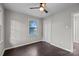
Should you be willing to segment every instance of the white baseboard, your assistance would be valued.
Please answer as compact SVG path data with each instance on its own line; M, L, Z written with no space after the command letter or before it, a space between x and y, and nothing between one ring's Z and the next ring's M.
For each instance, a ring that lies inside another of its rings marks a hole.
M0 47L1 51L0 52L0 56L3 56L5 50L4 47L4 43L3 45L4 41L2 39L0 42Z
M2 51L0 56L3 56L5 51L5 49L2 50L4 51Z
M67 48L60 47L52 43L45 41L46 42L52 45L62 49L70 52L73 53L73 50L65 49Z
M27 45L38 42L43 41L41 40L37 41L32 42L19 45L6 48L4 49L6 50L19 47L26 45Z

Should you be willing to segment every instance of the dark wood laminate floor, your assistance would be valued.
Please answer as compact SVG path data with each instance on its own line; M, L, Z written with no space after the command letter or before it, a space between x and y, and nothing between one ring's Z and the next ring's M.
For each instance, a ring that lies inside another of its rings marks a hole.
M36 43L24 46L12 49L5 51L4 56L68 56L73 55L73 54L69 52L62 49L61 49L49 44L50 43L45 42L41 42L43 41Z
M79 43L74 43L73 48L74 48L73 52L74 56L79 56Z

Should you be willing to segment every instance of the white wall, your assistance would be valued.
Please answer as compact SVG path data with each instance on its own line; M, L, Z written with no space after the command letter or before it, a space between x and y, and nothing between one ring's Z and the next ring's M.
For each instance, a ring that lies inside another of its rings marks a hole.
M4 11L2 5L0 3L0 56L3 55L4 49L4 23L3 20L4 22L3 16L4 18L3 11Z
M43 40L49 42L51 44L63 49L67 50L71 52L73 52L73 17L74 13L78 13L79 11L79 6L73 6L73 7L66 10L64 10L60 12L50 16L50 17L44 19L43 26L44 32L43 30L44 35Z
M5 36L6 40L5 38L6 42L5 41L6 44L5 48L7 49L20 46L32 43L37 42L42 40L42 20L39 19L34 17L28 16L24 14L19 13L8 10L5 10L5 15L6 13L5 17L6 21L6 27L5 25L6 29L6 38ZM30 37L29 34L29 26L28 28L29 22L28 21L30 20L36 20L38 24L38 35L35 37Z

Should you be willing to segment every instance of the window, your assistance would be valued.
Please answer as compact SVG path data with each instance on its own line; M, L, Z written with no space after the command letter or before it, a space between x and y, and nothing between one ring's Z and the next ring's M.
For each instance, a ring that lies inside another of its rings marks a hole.
M33 36L37 34L37 22L33 20L32 20L30 21L29 22L29 34Z

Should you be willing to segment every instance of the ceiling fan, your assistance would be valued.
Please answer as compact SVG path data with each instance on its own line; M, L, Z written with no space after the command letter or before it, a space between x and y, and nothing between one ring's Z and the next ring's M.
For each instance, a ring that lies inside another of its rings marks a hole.
M46 3L40 3L39 7L32 7L29 9L40 9L41 12L49 13L48 12L46 9Z

